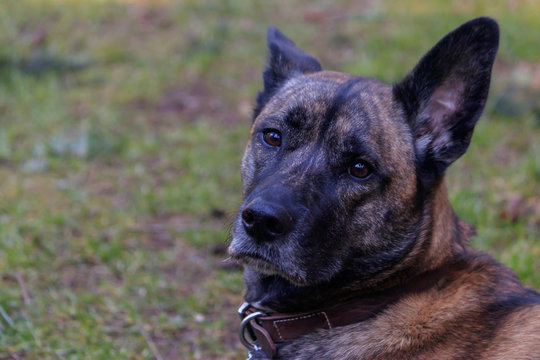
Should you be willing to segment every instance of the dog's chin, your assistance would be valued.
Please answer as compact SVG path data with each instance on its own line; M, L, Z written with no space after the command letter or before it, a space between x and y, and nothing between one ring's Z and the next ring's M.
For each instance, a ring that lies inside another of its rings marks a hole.
M241 264L249 267L255 271L264 275L271 276L280 276L294 285L299 286L305 286L309 285L305 278L299 274L293 271L287 271L283 269L278 265L273 262L255 254L244 254L240 255L232 255L233 258L237 260Z
M246 266L248 266L260 273L267 275L281 275L282 273L281 269L276 265L270 262L261 259L257 257L247 256L243 256L245 257L237 258L240 263Z
M299 275L292 272L285 271L273 264L262 261L255 259L251 259L242 262L246 265L250 267L254 270L262 274L267 275L274 276L276 275L286 280L295 286L302 287L310 285L306 280L306 279Z
M246 266L260 274L268 276L279 276L294 285L301 287L313 285L313 281L310 281L313 277L308 276L308 271L298 264L298 259L285 253L280 249L269 246L262 246L255 240L246 235L241 229L238 232L233 229L232 240L229 246L228 252L230 256L241 264Z

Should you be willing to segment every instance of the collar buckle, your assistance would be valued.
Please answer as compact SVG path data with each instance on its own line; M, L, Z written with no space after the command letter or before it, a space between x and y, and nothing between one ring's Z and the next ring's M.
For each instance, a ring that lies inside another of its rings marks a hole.
M241 323L239 331L239 337L243 345L250 350L257 351L261 349L256 342L257 338L253 330L251 322L252 321L256 322L256 318L267 315L262 312L258 311L259 312L254 312L244 317Z
M238 314L242 320L239 329L239 336L241 343L251 352L264 351L270 358L274 358L277 354L277 349L272 337L268 332L257 320L259 317L267 317L267 314L253 307L248 303L243 303L238 310Z

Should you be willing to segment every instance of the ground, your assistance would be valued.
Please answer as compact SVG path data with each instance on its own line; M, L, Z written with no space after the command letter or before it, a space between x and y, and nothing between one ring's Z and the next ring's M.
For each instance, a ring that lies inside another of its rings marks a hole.
M460 217L477 226L478 234L472 245L488 251L516 270L525 283L540 290L540 108L537 102L540 92L539 3L532 1L345 1L268 1L2 0L0 22L0 359L241 359L246 354L236 337L237 320L235 310L242 298L241 271L227 260L226 247L230 225L240 201L239 163L249 128L254 96L261 87L261 73L266 54L265 35L267 25L276 25L305 49L319 57L325 68L369 75L392 83L406 74L424 52L449 30L477 15L493 15L501 24L501 46L493 77L491 97L467 155L451 168L448 175L451 199Z

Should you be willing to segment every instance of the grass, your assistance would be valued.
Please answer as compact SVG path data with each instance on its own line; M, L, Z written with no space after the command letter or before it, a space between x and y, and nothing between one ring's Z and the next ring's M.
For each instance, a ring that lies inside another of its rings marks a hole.
M234 312L242 297L241 271L223 266L228 229L240 200L239 162L249 130L250 114L265 58L265 26L275 24L308 51L318 56L327 68L370 75L391 82L401 78L441 36L465 20L481 14L497 17L501 25L501 49L495 69L490 103L479 124L469 152L449 172L450 196L458 214L479 228L473 245L488 251L516 270L525 283L540 290L540 145L540 110L535 102L540 92L540 51L536 43L540 25L534 16L540 12L537 2L475 1L360 1L339 0L330 5L321 1L284 2L242 1L117 1L3 0L0 15L0 288L0 359L241 359L246 354L236 339L237 320Z

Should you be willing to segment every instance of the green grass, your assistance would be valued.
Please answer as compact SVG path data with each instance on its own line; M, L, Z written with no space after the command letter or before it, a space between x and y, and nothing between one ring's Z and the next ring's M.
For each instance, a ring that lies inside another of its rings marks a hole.
M449 171L450 196L458 214L479 228L473 245L491 253L516 270L525 283L540 290L540 111L536 103L540 92L540 50L537 45L540 6L535 2L477 1L345 1L268 2L264 1L118 1L2 0L0 18L0 359L240 359L246 354L236 338L236 306L240 303L243 290L240 271L224 269L222 250L240 198L239 161L249 132L250 114L266 55L265 36L267 25L276 24L306 50L318 56L327 68L369 75L391 82L401 78L442 35L469 18L479 15L495 16L501 24L501 48L494 74L491 98L467 155Z

